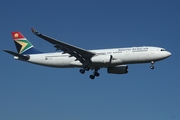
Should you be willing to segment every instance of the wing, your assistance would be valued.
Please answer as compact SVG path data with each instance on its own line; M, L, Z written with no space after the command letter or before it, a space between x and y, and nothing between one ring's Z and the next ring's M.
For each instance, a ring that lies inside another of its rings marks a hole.
M64 52L62 53L67 53L74 57L76 57L76 60L78 60L82 63L83 63L88 60L93 56L96 54L94 53L89 51L75 46L71 45L61 41L55 39L42 34L38 32L34 29L33 28L31 29L34 34L43 39L53 44L56 49L58 50L62 50Z

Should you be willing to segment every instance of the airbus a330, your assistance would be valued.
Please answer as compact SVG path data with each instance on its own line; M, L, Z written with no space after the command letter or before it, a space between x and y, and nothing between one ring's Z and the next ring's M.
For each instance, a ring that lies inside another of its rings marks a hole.
M49 53L45 53L41 52L34 47L20 32L12 32L12 36L14 40L17 50L18 53L8 50L3 50L6 52L14 56L14 60L15 59L35 64L44 66L60 68L80 68L79 72L83 75L86 71L93 70L93 73L89 76L92 80L100 75L98 71L102 68L106 68L108 73L117 74L124 74L128 73L128 68L127 64L149 63L151 63L150 68L154 70L154 63L157 61L163 60L171 55L171 53L160 47L145 46L141 47L137 47L117 48L105 49L89 50L83 49L55 39L47 36L38 32L35 29L31 28L32 32L39 37L54 45L55 49L56 47L57 52ZM61 52L58 51L61 50Z

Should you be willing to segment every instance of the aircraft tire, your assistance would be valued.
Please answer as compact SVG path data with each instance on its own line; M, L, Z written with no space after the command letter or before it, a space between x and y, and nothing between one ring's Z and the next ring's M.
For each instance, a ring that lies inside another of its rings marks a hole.
M101 75L97 72L95 72L94 75L95 76L99 77Z
M85 71L84 69L80 69L79 73L80 72L82 75L83 73L84 75Z
M94 75L90 75L90 77L92 80L96 77Z
M154 69L154 66L150 66L151 69Z

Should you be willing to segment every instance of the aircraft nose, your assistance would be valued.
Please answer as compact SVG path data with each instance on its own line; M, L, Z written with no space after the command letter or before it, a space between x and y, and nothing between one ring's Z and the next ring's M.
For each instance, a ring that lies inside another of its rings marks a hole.
M168 57L171 56L171 53L167 51L167 55Z

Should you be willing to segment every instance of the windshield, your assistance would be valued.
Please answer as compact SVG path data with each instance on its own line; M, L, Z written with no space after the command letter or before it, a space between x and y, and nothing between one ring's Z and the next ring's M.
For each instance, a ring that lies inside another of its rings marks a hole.
M164 48L160 50L162 51L167 51L164 49Z

